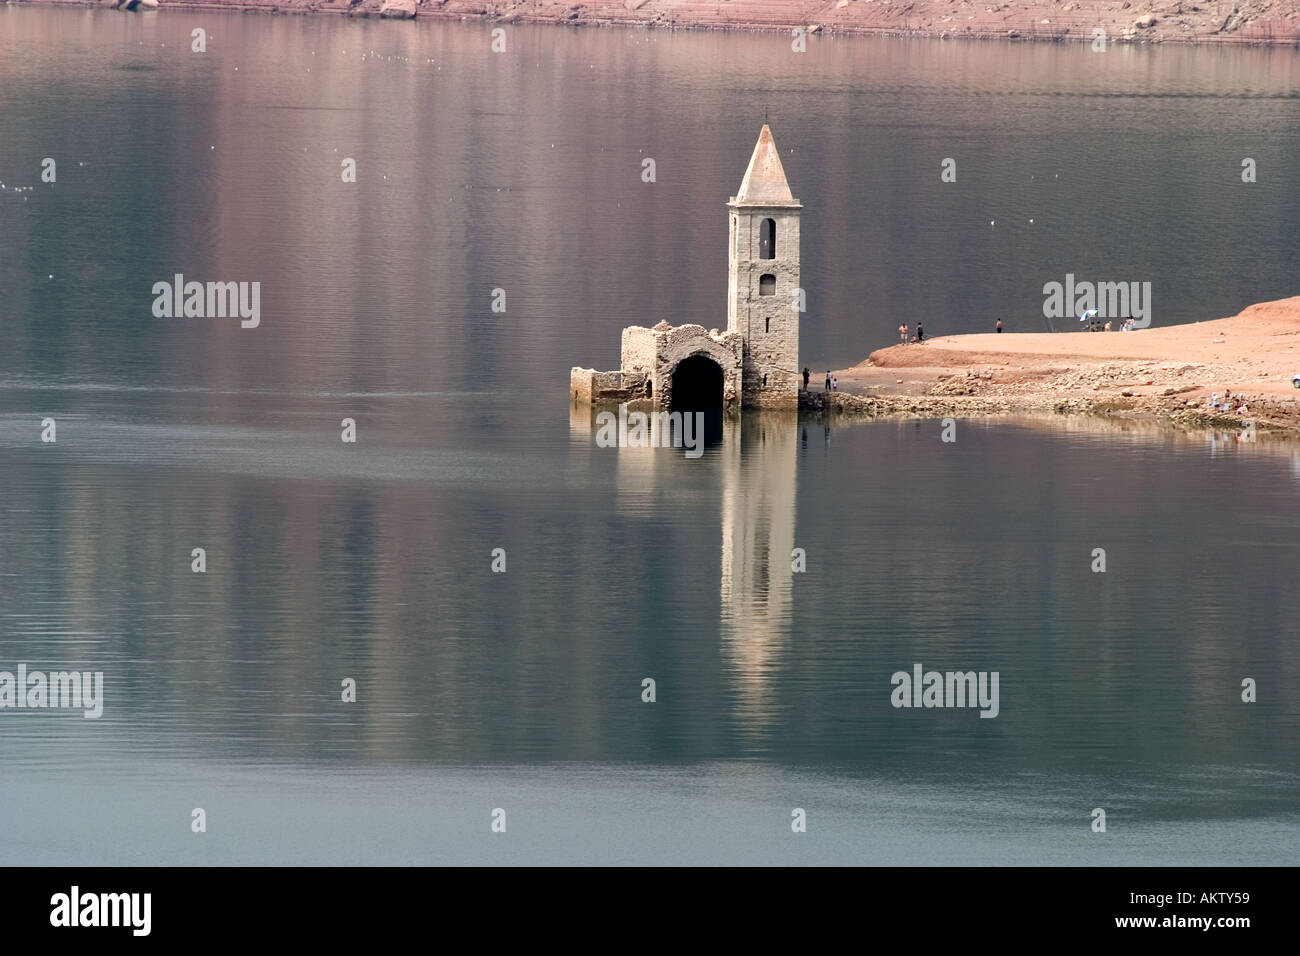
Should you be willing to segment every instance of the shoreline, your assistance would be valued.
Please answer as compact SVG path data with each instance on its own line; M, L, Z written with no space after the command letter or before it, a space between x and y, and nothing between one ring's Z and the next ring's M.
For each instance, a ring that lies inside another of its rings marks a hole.
M1185 429L1244 430L1246 421L1254 421L1256 430L1300 435L1300 390L1291 380L1300 373L1300 296L1250 306L1235 317L1126 332L980 333L945 336L879 349L853 368L835 371L841 390L801 392L801 408L870 417L963 418L1049 412L1119 419L1155 421ZM1221 405L1226 391L1239 398L1229 412L1211 407L1216 392Z
M157 10L218 11L280 15L335 15L353 18L416 19L606 27L615 26L766 33L805 30L807 43L816 35L1052 42L1094 42L1099 29L1110 44L1217 44L1300 48L1300 4L1293 0L1238 0L1232 4L1185 5L1175 0L1075 0L1062 4L1053 0L838 0L810 3L792 0L560 0L362 0L162 0ZM114 0L1 0L7 6L70 6L115 9Z

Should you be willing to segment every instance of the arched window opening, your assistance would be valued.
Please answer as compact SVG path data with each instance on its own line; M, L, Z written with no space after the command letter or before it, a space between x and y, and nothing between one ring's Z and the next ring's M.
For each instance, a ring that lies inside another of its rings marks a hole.
M760 276L759 287L759 292L760 296L771 296L776 294L776 278L774 274L765 274Z

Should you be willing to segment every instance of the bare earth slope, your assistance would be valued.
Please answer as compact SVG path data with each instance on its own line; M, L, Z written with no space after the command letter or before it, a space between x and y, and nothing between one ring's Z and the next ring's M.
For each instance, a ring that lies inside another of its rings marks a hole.
M1300 373L1300 296L1251 306L1236 316L1212 321L1128 332L994 333L949 336L878 350L859 366L836 373L843 391L899 403L915 398L920 412L931 406L933 398L951 398L968 404L973 412L1050 409L1170 415L1180 420L1212 422L1222 417L1209 408L1212 393L1243 395L1249 416L1291 428L1300 423L1300 390L1293 386L1292 377Z
M364 0L354 5L352 0L161 0L162 8L242 8L287 13L328 12L374 17L386 5L391 15L503 21L539 21L569 23L621 23L704 28L786 30L798 27L824 32L1091 40L1096 27L1105 30L1108 41L1300 43L1300 0L1012 0L724 0L497 0ZM89 0L98 5L111 5L112 0ZM61 2L65 0L27 0L31 2Z

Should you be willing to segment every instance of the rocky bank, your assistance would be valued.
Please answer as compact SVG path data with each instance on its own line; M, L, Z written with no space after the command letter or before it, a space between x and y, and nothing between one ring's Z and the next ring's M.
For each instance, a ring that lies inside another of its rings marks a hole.
M777 31L803 30L810 34L869 34L961 38L1006 38L1018 40L1094 40L1096 30L1104 31L1107 42L1227 42L1300 46L1300 0L1012 0L719 0L500 0L494 3L483 0L160 0L161 9L233 9L281 14L332 13L344 16L481 20L499 23L538 22L584 25L630 24L661 27ZM116 6L124 0L15 0L19 2Z
M836 372L842 391L804 393L803 407L878 417L962 417L1048 412L1163 421L1181 427L1239 429L1252 420L1258 430L1288 432L1300 436L1300 392L1293 380L1300 372L1300 297L1252 305L1234 318L1125 332L1012 333L955 335L878 350L859 366ZM1235 397L1231 411L1221 410L1227 392Z

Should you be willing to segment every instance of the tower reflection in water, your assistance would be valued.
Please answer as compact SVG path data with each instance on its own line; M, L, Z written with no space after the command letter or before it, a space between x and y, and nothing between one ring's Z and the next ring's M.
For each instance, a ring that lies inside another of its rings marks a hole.
M650 515L667 506L666 498L718 493L720 548L720 628L723 658L736 694L738 722L750 732L760 729L774 717L774 684L791 631L795 540L797 451L800 429L796 411L747 411L738 415L710 414L706 421L705 456L695 461L686 459L680 448L664 447L663 435L656 432L655 447L617 447L616 478L620 513ZM576 441L595 442L597 411L577 404L571 408L570 431Z

